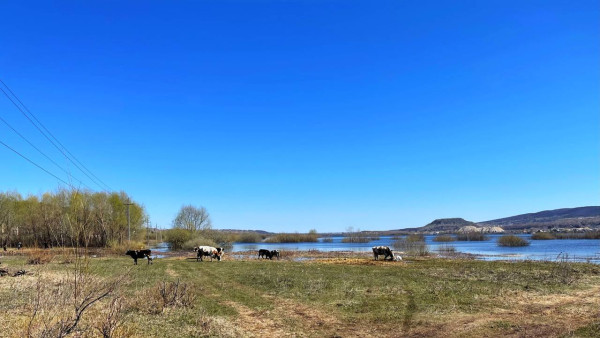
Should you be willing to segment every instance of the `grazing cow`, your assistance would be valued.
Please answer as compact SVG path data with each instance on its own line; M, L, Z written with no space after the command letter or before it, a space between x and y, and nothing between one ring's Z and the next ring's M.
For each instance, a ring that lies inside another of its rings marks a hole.
M280 251L278 250L272 250L271 253L271 257L277 257L278 260L280 257Z
M210 256L212 262L213 258L216 258L219 262L221 259L221 257L224 252L223 248L217 248L209 246L200 246L198 247L193 248L195 249L193 250L197 252L197 261L203 261L203 257L206 256Z
M148 260L148 264L152 264L151 252L150 248L145 250L128 250L125 255L128 255L134 259L134 265L137 265L137 259L140 258L147 258Z
M271 251L270 251L266 249L259 249L258 254L258 258L267 258L272 259L272 256Z
M389 256L390 260L394 260L394 256L392 251L389 247L385 246L376 246L372 248L375 260L378 260L378 256L381 255L385 255L384 260L386 260Z

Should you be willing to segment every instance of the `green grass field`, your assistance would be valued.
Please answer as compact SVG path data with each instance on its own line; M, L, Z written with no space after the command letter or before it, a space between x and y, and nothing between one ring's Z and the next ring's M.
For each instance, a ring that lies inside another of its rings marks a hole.
M370 257L326 258L300 262L292 260L273 261L252 259L238 260L226 256L222 262L198 262L181 257L158 259L150 266L141 260L137 267L129 257L110 256L86 259L83 270L98 283L124 277L112 294L91 306L84 314L78 328L86 329L75 336L102 336L98 324L109 317L111 300L118 298L121 302L117 317L118 324L111 336L180 337L219 336L286 336L342 337L371 336L474 336L600 336L600 266L580 263L517 262L492 262L469 260L450 260L431 258L406 260L402 262L374 262ZM64 263L64 257L57 255L49 263L41 265L27 265L27 256L9 256L1 258L2 267L12 271L25 268L29 273L21 277L0 276L0 310L2 314L0 336L25 337L28 325L39 334L47 326L70 314L73 301L67 292L60 308L53 305L61 295L55 291L68 284L73 273L73 263ZM161 287L178 281L182 299L169 306L160 294ZM40 307L39 315L29 324L38 290L38 281L43 281L49 304Z

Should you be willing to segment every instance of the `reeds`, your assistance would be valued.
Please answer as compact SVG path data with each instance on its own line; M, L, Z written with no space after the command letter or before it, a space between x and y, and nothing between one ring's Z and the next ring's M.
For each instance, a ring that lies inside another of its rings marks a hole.
M318 242L318 235L315 233L302 234L298 233L280 233L282 234L277 234L267 238L264 242L271 243L290 243L311 242Z
M480 232L475 231L471 231L473 232L459 233L455 236L458 241L485 241L489 239L487 236Z
M414 234L397 240L391 245L397 250L403 251L410 255L423 256L427 256L430 252L428 247L425 241L424 235L420 234Z
M547 232L537 232L533 234L532 233L531 239L534 240L552 240L557 238L552 234Z
M526 240L521 237L513 235L507 235L500 237L497 242L499 246L510 247L518 247L527 246L531 244Z

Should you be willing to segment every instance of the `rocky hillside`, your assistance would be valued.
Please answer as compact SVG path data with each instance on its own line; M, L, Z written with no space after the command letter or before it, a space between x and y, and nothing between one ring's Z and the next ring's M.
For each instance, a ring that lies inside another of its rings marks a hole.
M477 224L473 222L467 221L462 218L445 218L443 219L437 219L430 223L418 229L420 231L442 232L451 231L456 231L461 228L467 226L477 226Z
M573 228L596 228L600 227L600 206L585 206L587 207L567 208L557 209L519 215L498 219L482 222L479 224L490 226L499 226L507 230L522 230L536 228L536 229L553 228L562 228L566 229Z

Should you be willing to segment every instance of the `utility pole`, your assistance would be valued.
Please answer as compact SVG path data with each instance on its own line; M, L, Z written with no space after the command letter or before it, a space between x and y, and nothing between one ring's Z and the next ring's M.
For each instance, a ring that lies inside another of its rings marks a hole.
M132 205L132 202L131 204L130 201L127 203L124 204L127 205L127 212L128 230L128 241L130 244L131 238L130 221L130 205Z

